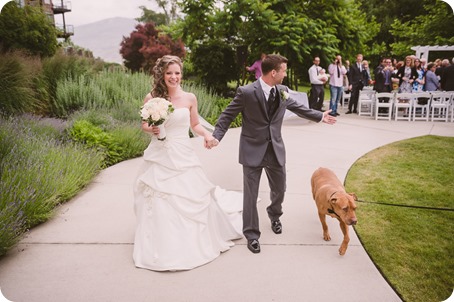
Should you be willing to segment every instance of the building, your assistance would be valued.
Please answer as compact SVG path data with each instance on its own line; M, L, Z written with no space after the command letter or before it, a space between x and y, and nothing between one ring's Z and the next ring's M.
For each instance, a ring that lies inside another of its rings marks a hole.
M57 0L15 0L22 8L26 5L35 6L41 7L46 15L47 15L50 21L54 24L58 31L58 37L67 40L70 36L74 35L74 29L72 25L67 25L65 19L65 13L71 12L71 4L69 1ZM63 24L57 24L55 21L55 15L60 15L61 13Z

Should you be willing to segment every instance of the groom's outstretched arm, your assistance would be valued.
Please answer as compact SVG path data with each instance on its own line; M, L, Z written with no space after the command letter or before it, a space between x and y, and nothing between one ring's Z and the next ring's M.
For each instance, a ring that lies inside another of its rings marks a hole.
M243 111L244 103L243 96L242 87L239 87L234 98L231 102L220 115L217 122L213 133L213 137L220 141L221 141L223 137L228 130L230 125L239 113Z

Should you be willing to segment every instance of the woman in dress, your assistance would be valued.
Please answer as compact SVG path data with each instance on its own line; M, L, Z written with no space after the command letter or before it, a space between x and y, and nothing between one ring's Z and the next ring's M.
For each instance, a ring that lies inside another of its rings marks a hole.
M413 83L413 92L420 92L424 91L425 77L425 71L423 67L422 66L420 59L415 59L414 62L414 68L417 74L417 77Z
M399 80L399 88L398 92L401 93L408 92L412 92L412 86L414 82L418 75L413 67L413 60L411 56L407 56L405 60L405 65L399 68L397 72L396 76Z
M188 270L210 262L234 245L231 240L242 238L242 194L235 192L228 192L217 187L208 180L195 153L188 132L190 126L197 135L204 137L205 142L212 140L212 136L199 122L197 100L194 94L183 91L180 85L182 77L182 62L178 57L166 55L158 60L153 68L154 86L152 90L144 99L144 103L155 97L160 97L169 100L175 109L164 123L166 136L164 141L156 138L160 131L157 126L148 126L148 122L142 122L142 129L152 136L151 142L144 152L144 163L134 184L135 208L137 223L134 245L133 258L136 267L159 271Z

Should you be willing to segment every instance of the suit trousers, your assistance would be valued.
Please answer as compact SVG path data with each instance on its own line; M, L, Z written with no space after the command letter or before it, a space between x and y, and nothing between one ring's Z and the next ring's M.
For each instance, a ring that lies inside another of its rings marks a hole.
M324 98L324 86L321 84L311 84L311 89L309 97L309 108L321 111L323 106Z
M270 197L271 203L267 208L268 217L272 220L278 220L282 213L282 204L284 199L286 187L286 171L285 166L280 166L277 160L271 143L269 143L267 150L260 166L254 167L243 165L243 182L244 186L243 199L243 233L247 240L260 239L259 218L257 208L257 202L260 180L263 169L265 170L270 188Z
M357 112L357 108L359 99L359 94L363 87L363 84L359 82L359 83L352 84L351 95L350 101L349 103L348 110L352 112Z

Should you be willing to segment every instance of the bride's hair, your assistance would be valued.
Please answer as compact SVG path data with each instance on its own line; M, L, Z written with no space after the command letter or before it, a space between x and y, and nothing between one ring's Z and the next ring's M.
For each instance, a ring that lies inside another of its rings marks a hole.
M156 63L152 70L154 81L153 86L151 93L152 97L161 97L167 99L169 98L168 94L168 90L164 80L164 76L167 69L169 65L174 64L178 64L182 72L183 66L182 62L179 57L171 55L165 55L156 61Z

